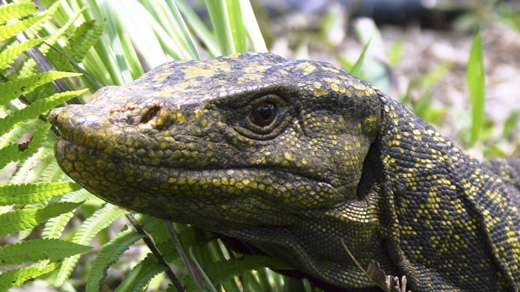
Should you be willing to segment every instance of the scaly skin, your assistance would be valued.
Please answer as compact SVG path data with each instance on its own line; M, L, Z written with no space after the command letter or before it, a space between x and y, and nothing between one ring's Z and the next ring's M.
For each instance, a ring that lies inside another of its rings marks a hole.
M187 223L252 244L270 256L280 258L316 280L345 290L375 286L355 265L344 251L343 242L362 266L366 267L371 260L376 260L389 275L406 275L412 291L518 291L520 284L520 214L512 200L519 197L518 176L502 162L485 166L467 156L455 145L409 111L369 84L325 63L304 60L288 61L275 55L250 53L201 61L175 62L162 65L126 87L108 87L101 89L87 105L72 105L53 111L50 118L62 134L56 145L56 157L61 167L70 177L101 198L125 208L176 222Z

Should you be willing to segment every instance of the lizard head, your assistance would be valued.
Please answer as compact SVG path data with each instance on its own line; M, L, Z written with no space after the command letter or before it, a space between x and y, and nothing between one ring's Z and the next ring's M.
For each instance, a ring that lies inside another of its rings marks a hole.
M97 196L122 207L177 222L187 223L251 242L268 253L287 257L299 253L292 262L312 274L321 250L335 248L319 237L334 236L334 247L340 249L342 239L362 253L372 254L375 248L366 242L374 242L377 225L376 205L369 194L360 192L365 160L380 128L382 107L377 90L370 85L326 63L302 60L289 61L275 55L262 53L249 53L201 61L172 62L162 65L125 87L106 87L98 91L88 104L67 106L53 111L49 118L62 134L54 148L60 167L72 178ZM326 233L327 224L351 221L342 235ZM359 286L369 280L358 274ZM339 263L329 264L326 269L335 269ZM342 258L336 261L349 262L349 258ZM310 237L303 238L302 233L309 233Z

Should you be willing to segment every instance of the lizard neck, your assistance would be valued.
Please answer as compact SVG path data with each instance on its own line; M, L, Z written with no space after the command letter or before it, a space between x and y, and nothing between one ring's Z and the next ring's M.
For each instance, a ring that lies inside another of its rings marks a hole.
M520 217L516 208L512 208L508 193L511 188L507 188L498 177L482 168L480 162L467 156L450 140L443 137L434 129L401 105L382 95L384 123L378 140L379 158L382 169L381 193L384 197L381 223L386 225L383 229L386 233L389 255L393 261L408 277L412 290L427 287L437 290L448 290L458 287L471 287L476 279L489 279L488 287L481 286L477 289L492 290L502 290L520 279L520 273L510 265L517 263L520 250L519 234L512 235L512 226L520 226ZM505 221L504 225L495 223Z

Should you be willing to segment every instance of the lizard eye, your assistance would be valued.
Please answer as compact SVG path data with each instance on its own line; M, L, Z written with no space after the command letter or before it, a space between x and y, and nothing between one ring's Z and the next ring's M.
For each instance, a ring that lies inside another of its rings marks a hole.
M242 135L249 138L259 140L266 140L274 138L282 132L287 127L291 120L292 107L280 96L276 94L265 94L252 100L244 99L244 103L233 110L229 115L228 123L233 125L233 129Z
M269 101L265 101L253 107L251 112L250 117L251 122L260 127L263 127L269 125L274 121L277 116L278 110L277 106L273 103Z

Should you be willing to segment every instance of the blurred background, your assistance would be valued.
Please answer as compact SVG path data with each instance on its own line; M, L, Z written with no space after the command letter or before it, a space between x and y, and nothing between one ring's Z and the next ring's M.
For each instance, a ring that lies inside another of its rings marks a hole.
M484 143L471 152L474 156L481 157L483 152L487 155L520 155L520 123L518 119L520 108L520 1L475 0L306 0L264 0L252 1L269 50L288 58L307 58L327 61L340 65L359 57L365 44L370 41L361 76L380 87L383 91L413 108L420 116L436 126L444 135L453 138L467 148L467 131L470 121L466 69L473 39L477 32L481 33L484 59L486 100L485 104Z

